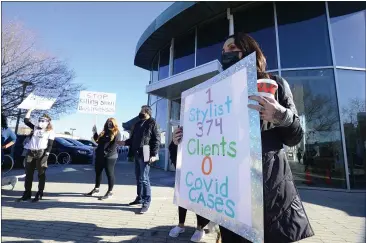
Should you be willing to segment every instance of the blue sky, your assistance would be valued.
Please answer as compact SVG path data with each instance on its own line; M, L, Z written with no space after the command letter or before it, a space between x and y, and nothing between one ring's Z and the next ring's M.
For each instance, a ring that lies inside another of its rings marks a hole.
M25 28L35 33L37 45L46 51L68 62L70 68L74 69L76 76L74 81L85 85L86 90L104 92L117 93L117 111L114 116L120 125L138 114L141 106L147 103L147 96L144 89L148 83L150 76L149 72L137 67L133 63L136 45L141 35L154 19L173 3L170 2L2 2L2 17L3 23L13 19L22 22ZM76 113L64 116L59 120L53 122L56 132L69 131L69 128L76 128L75 135L87 138L91 138L91 129L95 120L94 115ZM108 116L99 115L97 119L97 125L100 130Z

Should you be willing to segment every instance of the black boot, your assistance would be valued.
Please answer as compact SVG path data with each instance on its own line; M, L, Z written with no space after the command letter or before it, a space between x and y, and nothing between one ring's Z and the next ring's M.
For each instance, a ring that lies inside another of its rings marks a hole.
M17 199L18 202L30 200L28 199L31 199L31 193L32 195L31 191L24 191L23 196L21 198Z
M43 191L38 191L35 197L32 201L33 202L39 202L37 201L42 200L43 195Z
M99 194L99 188L95 188L90 192L83 195L85 196L93 196Z
M113 193L109 191L103 196L98 198L100 199L98 200L105 200L111 198L113 195Z

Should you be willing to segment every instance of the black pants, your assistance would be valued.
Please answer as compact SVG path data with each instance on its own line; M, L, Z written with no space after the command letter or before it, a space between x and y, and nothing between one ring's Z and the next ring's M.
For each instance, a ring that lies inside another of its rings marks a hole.
M186 217L187 209L180 207L178 207L179 220L179 224L184 224L185 222ZM207 219L197 214L196 213L197 221L197 226L199 226L203 229L210 221Z
M95 188L99 188L102 180L102 173L104 169L105 169L108 180L108 191L112 191L114 186L115 179L114 170L117 159L117 157L111 157L97 156L95 164L95 171L96 175Z
M47 158L44 154L44 150L40 150L36 151L30 151L27 156L26 159L26 169L25 167L26 175L25 182L24 186L26 191L31 192L32 188L33 178L35 169L37 168L38 172L38 181L39 179L38 189L39 191L43 191L45 187L46 175L47 163L45 162Z
M221 239L221 243L250 243L252 242L235 233L221 226L220 227Z

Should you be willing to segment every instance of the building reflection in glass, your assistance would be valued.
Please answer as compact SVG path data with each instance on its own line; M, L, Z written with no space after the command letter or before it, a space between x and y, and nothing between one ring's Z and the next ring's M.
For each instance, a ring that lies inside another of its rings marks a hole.
M346 188L345 174L341 141L341 136L338 109L333 71L332 69L325 69L323 70L313 70L291 71L282 72L282 76L289 82L304 132L304 137L300 144L293 148L286 148L289 161L297 184L321 187Z

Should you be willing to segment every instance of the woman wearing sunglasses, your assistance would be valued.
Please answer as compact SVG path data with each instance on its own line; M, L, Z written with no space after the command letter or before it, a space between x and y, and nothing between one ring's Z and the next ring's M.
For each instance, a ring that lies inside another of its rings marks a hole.
M31 199L32 193L31 188L32 190L33 177L36 167L38 171L38 178L39 182L38 187L38 192L32 202L36 202L42 199L45 186L47 164L47 160L52 148L53 143L55 138L55 134L51 122L51 118L46 114L39 117L37 125L34 125L30 120L30 116L33 109L30 109L25 116L24 123L33 130L33 134L25 148L28 152L26 159L26 167L25 190L22 197L18 201L25 201Z

